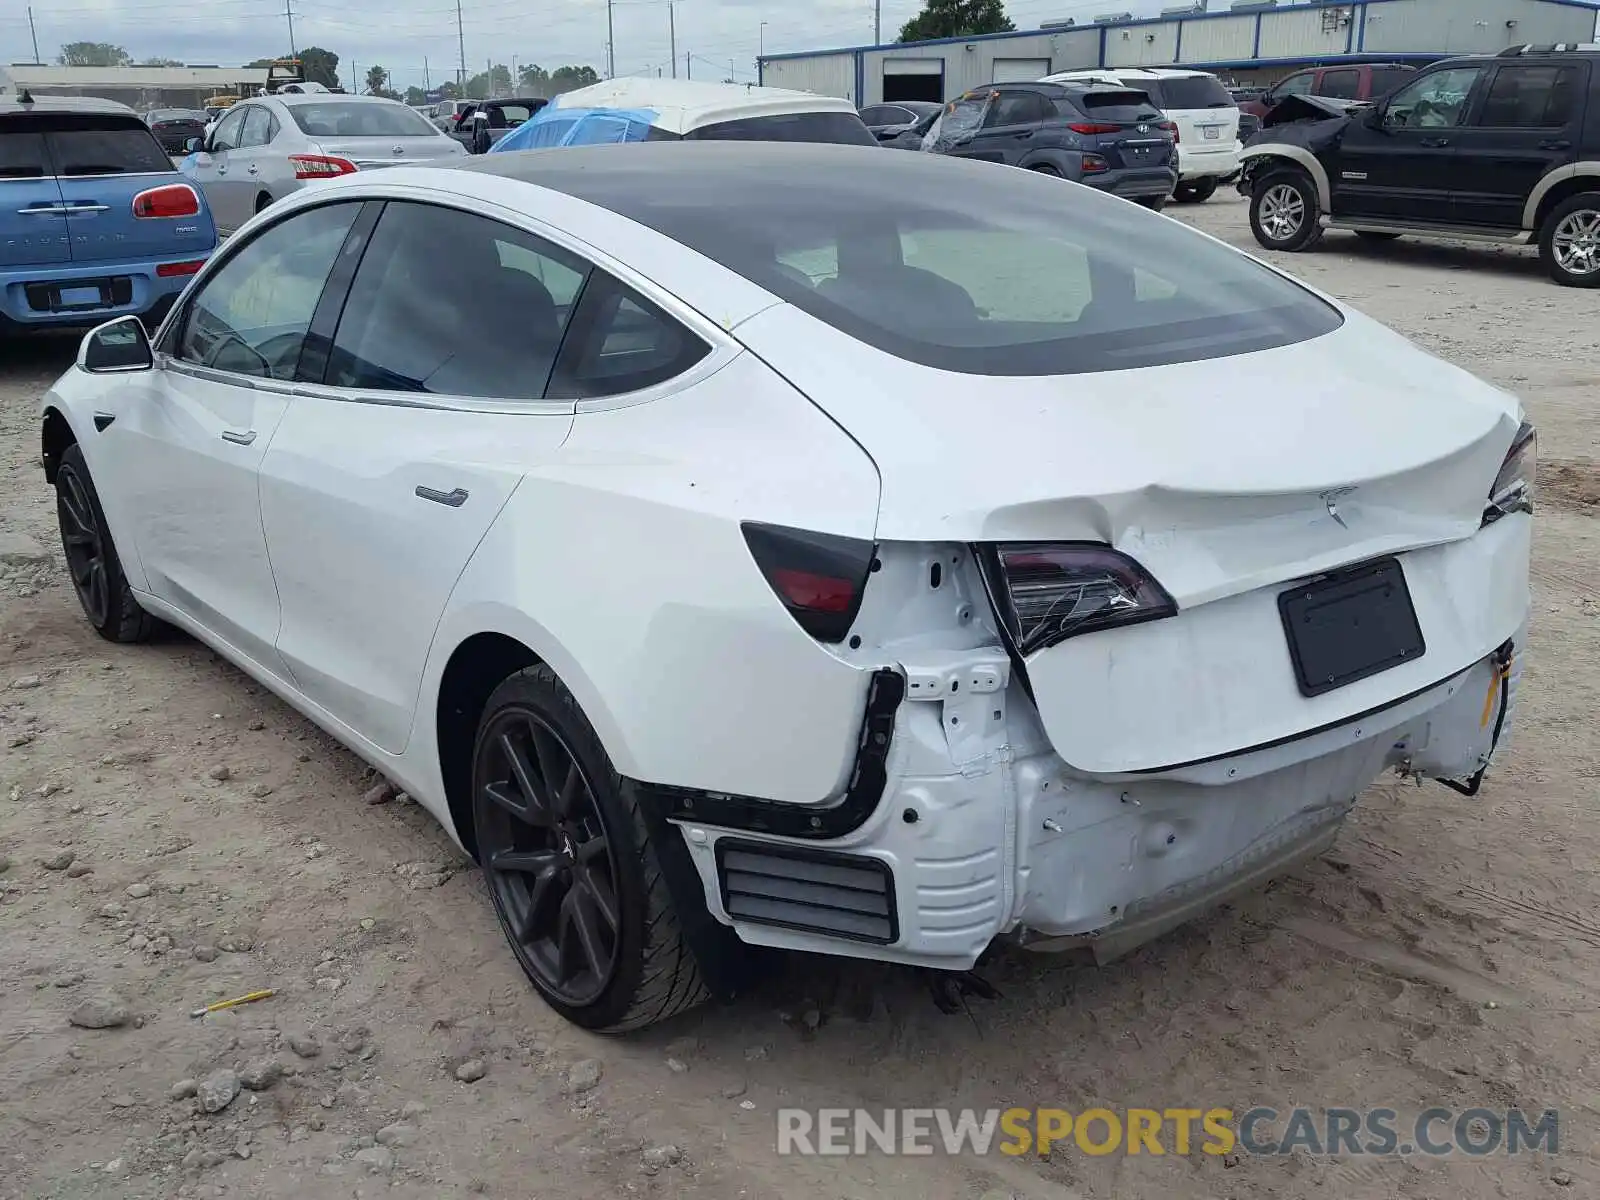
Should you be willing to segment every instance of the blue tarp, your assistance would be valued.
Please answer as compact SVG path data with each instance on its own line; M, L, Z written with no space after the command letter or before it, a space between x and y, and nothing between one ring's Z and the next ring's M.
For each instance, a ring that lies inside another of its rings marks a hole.
M656 111L644 109L560 108L558 97L517 128L492 145L489 152L494 153L560 146L588 145L644 141L658 115Z

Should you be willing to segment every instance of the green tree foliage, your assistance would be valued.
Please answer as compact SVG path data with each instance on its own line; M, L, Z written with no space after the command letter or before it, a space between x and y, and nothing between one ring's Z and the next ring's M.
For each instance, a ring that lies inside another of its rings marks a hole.
M417 106L425 104L427 100L426 92L422 88L411 86L406 89L403 98L406 105Z
M379 65L375 65L367 69L365 77L365 89L368 94L377 95L386 93L389 73L385 68Z
M299 59L306 82L318 82L331 89L342 86L338 75L339 55L319 47L306 47L293 56ZM289 54L256 59L243 65L249 68L265 68L281 57L290 57Z
M939 38L968 36L1013 31L1015 26L1005 13L1002 0L927 0L923 11L902 26L898 40L903 43Z
M552 72L538 65L525 65L518 70L518 90L525 95L538 96L552 96L579 89L599 82L599 75L593 67L571 65L558 68Z
M166 68L180 68L187 65L178 60L162 57L152 57L141 60L137 65L143 67Z
M57 59L59 65L74 67L118 67L131 65L132 58L124 48L107 43L81 41L64 44Z

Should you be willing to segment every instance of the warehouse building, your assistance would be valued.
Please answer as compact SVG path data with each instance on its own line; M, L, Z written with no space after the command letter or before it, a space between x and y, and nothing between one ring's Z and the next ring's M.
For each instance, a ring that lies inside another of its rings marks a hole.
M24 89L37 96L58 95L94 97L118 101L140 111L158 107L200 108L211 95L252 95L267 82L267 68L238 67L73 67L32 64L0 65L0 94L20 94Z
M1268 83L1302 66L1341 62L1397 61L1419 63L1459 54L1497 52L1511 45L1594 41L1600 4L1592 0L1238 0L1201 0L1148 18L1123 11L1085 20L1047 21L1038 29L991 35L764 56L758 62L762 84L848 98L859 107L891 100L946 100L983 83L1037 79L1052 72L1099 67L1191 66L1213 71L1239 83Z

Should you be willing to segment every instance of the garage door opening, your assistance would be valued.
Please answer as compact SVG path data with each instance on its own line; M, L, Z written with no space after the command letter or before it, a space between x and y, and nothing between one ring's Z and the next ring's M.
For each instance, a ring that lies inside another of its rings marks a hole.
M1038 81L1050 73L1051 60L1047 58L1041 59L1014 59L998 58L993 61L992 82L1001 83Z
M944 63L941 59L886 59L883 65L883 94L883 102L914 101L942 102L944 98Z

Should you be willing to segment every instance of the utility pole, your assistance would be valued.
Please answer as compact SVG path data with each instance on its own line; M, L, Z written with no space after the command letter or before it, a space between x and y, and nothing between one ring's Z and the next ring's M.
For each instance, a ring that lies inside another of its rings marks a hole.
M33 49L33 57L35 65L40 63L37 42L37 37L33 15L33 10L30 5L27 10Z
M874 45L882 45L881 30L881 0L875 0L874 11Z
M429 69L429 64L427 56L424 56L424 69L425 85L424 92L431 91L431 77Z
M613 11L613 5L612 0L607 0L607 74L609 79L615 76L614 34Z
M686 51L685 56L685 78L692 81L692 53Z
M729 81L730 83L735 82L734 77L736 70L736 59L730 57L730 74Z
M675 25L674 6L670 1L668 5L669 19L669 55L672 66L672 77L677 79L677 69L675 45Z
M353 59L351 63L352 75L352 94L360 94L359 77L357 63Z
M466 72L466 62L464 46L464 37L461 0L456 0L458 31L458 41L459 61L457 87L458 93L464 91L467 77Z
M293 27L291 0L285 0L285 13L288 25L288 30L291 54L291 58L295 56L297 52L295 42Z

